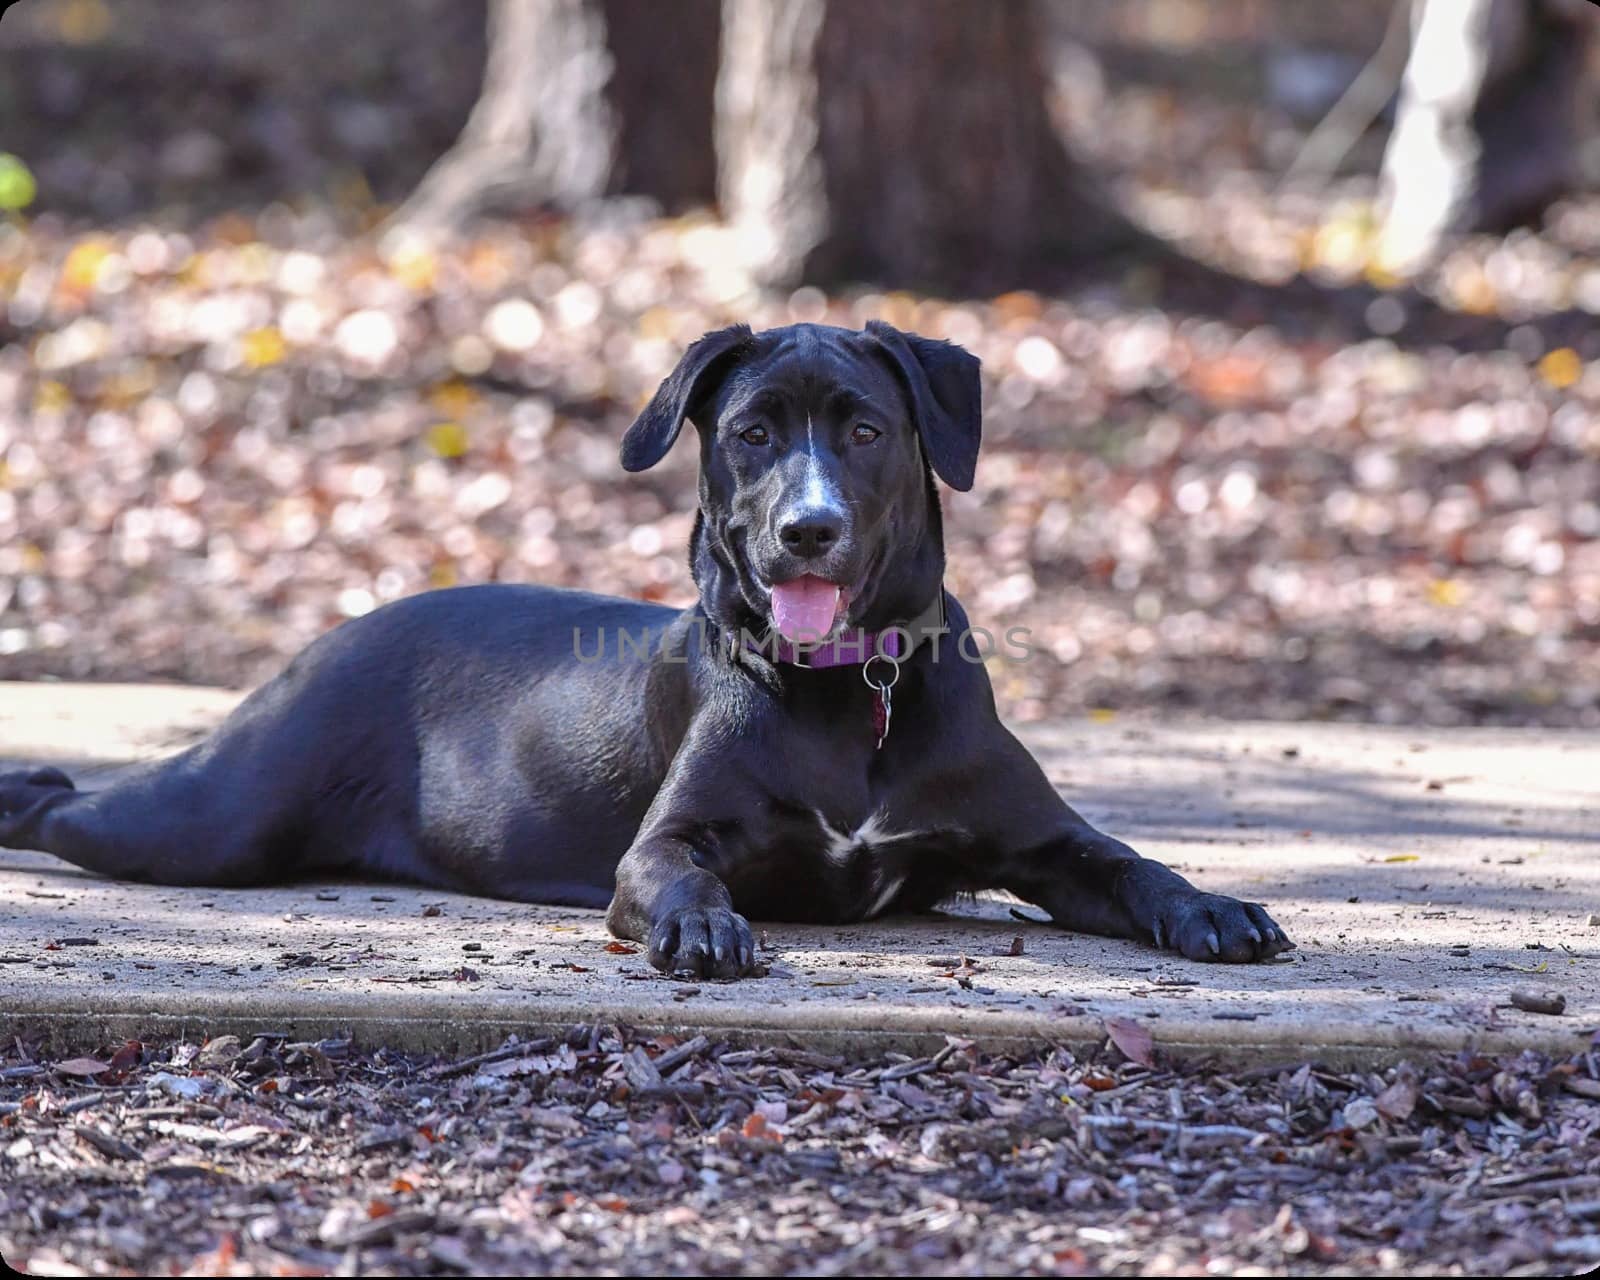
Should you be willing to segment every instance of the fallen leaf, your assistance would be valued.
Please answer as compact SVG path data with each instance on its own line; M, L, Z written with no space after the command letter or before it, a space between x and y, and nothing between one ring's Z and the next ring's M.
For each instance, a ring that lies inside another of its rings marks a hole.
M563 1133L577 1133L582 1131L583 1127L580 1121L568 1113L549 1107L530 1107L524 1111L523 1118L530 1124L543 1129Z
M236 1236L231 1233L223 1234L215 1249L196 1255L183 1274L201 1276L226 1276L232 1274L238 1251Z
M782 1141L782 1134L772 1126L766 1115L759 1111L753 1111L741 1127L744 1138L778 1142Z
M132 1069L140 1064L143 1054L143 1044L137 1040L129 1040L113 1054L108 1068L119 1079Z
M1549 351L1537 364L1537 373L1550 386L1559 390L1570 388L1578 382L1583 372L1583 363L1577 352L1568 346Z
M79 1057L55 1064L53 1069L64 1074L81 1077L92 1077L110 1070L110 1064L86 1057Z
M1467 589L1453 578L1436 578L1428 584L1428 602L1446 609L1458 609L1467 597Z
M248 333L241 341L241 355L245 365L253 369L265 368L282 362L287 354L288 347L280 331L271 326Z
M453 422L442 422L431 427L427 433L427 442L432 451L441 458L450 459L459 458L467 452L469 445L467 432L460 424Z
M1400 1079L1380 1093L1374 1100L1374 1105L1379 1112L1390 1119L1403 1120L1409 1117L1414 1109L1418 1098L1418 1091L1415 1083L1407 1079Z
M1152 1036L1146 1028L1131 1019L1121 1018L1106 1018L1102 1024L1113 1044L1130 1060L1149 1069L1155 1066Z

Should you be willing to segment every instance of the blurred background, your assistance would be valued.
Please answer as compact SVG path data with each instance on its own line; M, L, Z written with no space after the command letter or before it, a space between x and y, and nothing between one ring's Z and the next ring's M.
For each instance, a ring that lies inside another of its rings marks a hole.
M0 21L0 679L179 680L250 686L338 621L428 586L534 580L687 604L694 450L636 478L615 462L621 432L687 343L711 326L882 319L967 345L986 362L986 449L973 493L946 496L951 586L982 626L1031 628L1036 658L992 672L1010 717L1202 715L1556 725L1600 724L1600 203L1595 6L1581 0L1102 0L853 4L837 0L386 0L379 6L297 0L21 0Z

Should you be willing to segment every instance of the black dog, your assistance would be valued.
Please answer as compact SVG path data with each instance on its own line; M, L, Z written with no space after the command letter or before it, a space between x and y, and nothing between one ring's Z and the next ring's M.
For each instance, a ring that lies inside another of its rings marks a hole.
M1260 905L1205 893L1080 819L998 718L981 652L959 603L943 590L941 515L933 475L962 491L972 484L981 433L978 360L960 348L873 323L863 332L803 324L758 334L736 325L695 342L624 437L621 462L631 472L657 464L690 418L700 431L701 473L691 560L701 599L685 611L549 588L494 586L427 593L383 608L325 635L246 701L208 741L96 792L78 792L58 769L0 775L0 846L42 850L107 876L169 884L254 885L314 870L371 874L488 896L555 904L606 905L613 932L644 941L657 968L736 976L754 962L749 917L839 923L930 907L961 892L1006 888L1072 929L1144 940L1199 960L1251 961L1293 946Z

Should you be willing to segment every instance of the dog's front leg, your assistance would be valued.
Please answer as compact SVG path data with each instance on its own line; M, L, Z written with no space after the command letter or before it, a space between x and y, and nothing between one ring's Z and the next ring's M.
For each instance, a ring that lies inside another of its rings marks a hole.
M1202 891L1165 865L1144 857L1119 840L1100 832L1063 805L1065 812L1059 833L1017 858L1009 887L1048 911L1058 924L1073 930L1134 939L1178 951L1190 959L1244 962L1268 958L1294 946L1261 905Z
M1242 962L1265 959L1294 946L1262 905L1202 891L1166 866L1138 854L1126 844L1096 829L1065 803L1028 752L1002 728L983 754L989 768L971 773L964 782L976 797L1001 797L981 804L987 822L975 825L976 847L999 855L986 861L986 879L1047 910L1055 922L1068 929L1136 940L1177 951L1192 960ZM947 794L960 795L961 779L946 788Z
M747 919L733 910L731 893L717 874L696 862L691 843L677 836L642 834L618 865L616 891L607 916L607 926L616 936L647 942L650 963L665 972L690 971L699 976L729 978L748 972L754 965L754 939Z

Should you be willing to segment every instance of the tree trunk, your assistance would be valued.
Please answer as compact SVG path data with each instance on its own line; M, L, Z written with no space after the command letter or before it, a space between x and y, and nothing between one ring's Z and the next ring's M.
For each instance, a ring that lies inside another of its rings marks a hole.
M601 0L616 68L608 92L623 126L607 194L648 196L669 212L716 202L717 163L713 140L714 97L720 50L721 0Z
M643 195L671 210L714 199L715 159L711 141L712 90L717 62L717 0L489 0L487 66L479 98L455 146L434 165L393 221L420 230L448 230L477 214L544 208L571 209L612 194Z
M1048 114L1043 66L1031 6L1018 0L922 0L915 4L854 0L724 0L723 57L715 107L720 194L746 264L763 283L830 282L852 278L899 285L995 288L1025 280L1043 264L1081 255L1127 238L1128 226L1085 194Z
M1381 181L1383 211L1378 256L1383 267L1402 275L1413 274L1437 256L1446 236L1454 232L1505 229L1537 218L1549 204L1574 187L1582 144L1595 110L1586 73L1595 18L1592 5L1564 0L1414 0L1412 50L1406 66L1396 123L1384 156Z

